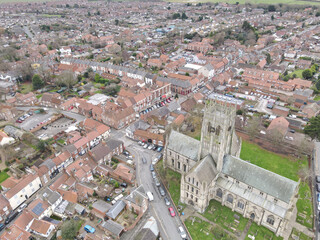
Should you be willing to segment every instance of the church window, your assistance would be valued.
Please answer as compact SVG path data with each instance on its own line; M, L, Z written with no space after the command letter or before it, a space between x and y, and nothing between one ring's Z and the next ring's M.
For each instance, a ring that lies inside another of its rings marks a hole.
M189 190L189 185L187 185L187 189Z
M179 154L178 156L178 161L179 159Z
M198 182L197 180L196 185L198 188Z
M223 194L221 189L219 188L216 193L216 196L220 198L222 198L222 196Z
M190 176L188 179L189 184L191 180L190 181Z
M188 197L188 193L186 193L186 197Z
M192 187L192 192L194 192L194 187Z
M183 169L185 173L186 171L186 164L183 164Z
M174 166L174 159L172 159L172 166Z
M237 205L238 208L243 209L244 209L244 203L241 201L239 201Z
M274 218L271 214L269 217L268 215L267 222L268 224L273 225L274 225Z
M193 177L192 184L194 184L194 179Z
M265 194L262 192L260 192L260 195L263 196Z
M196 194L198 194L198 190L196 190Z
M227 195L227 200L229 203L233 203L233 196L230 194Z
M274 197L274 202L277 203L279 201L275 198Z
M171 157L172 153L172 152L170 151L169 153Z
M195 202L198 202L198 198L197 199L196 197Z
M191 195L191 199L193 199L193 195Z
M178 169L180 169L180 162L178 162Z

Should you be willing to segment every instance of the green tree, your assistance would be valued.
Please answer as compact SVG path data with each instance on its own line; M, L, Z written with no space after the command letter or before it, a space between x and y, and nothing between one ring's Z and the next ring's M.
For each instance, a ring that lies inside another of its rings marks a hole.
M100 75L97 73L96 73L94 78L95 82L99 82L100 80Z
M37 149L41 152L44 152L45 151L47 146L45 141L41 140L40 140L37 145Z
M183 20L188 18L186 14L185 13L184 11L181 16L182 21Z
M268 66L271 62L271 57L269 53L267 53L266 55L266 59Z
M272 15L271 18L272 22L274 19L274 15Z
M319 17L320 16L320 12L318 12L314 15L317 17Z
M320 138L320 116L315 116L317 117L312 117L307 124L304 129L304 133L308 135L313 139L315 139L319 140Z
M38 74L36 74L32 77L32 81L33 89L36 90L42 88L44 86L44 82L43 81Z
M139 63L139 68L142 68L143 67L142 63Z
M174 13L172 17L172 19L176 19L181 18L181 17L180 13Z
M68 220L70 221L66 221L62 226L61 230L62 238L68 240L74 239L77 235L78 229L77 222L74 220Z
M302 74L303 78L306 79L311 79L313 75L310 69L307 69L303 71Z
M252 27L248 21L244 21L242 27L243 30L248 31L252 29Z
M268 7L268 11L271 12L275 12L276 10L275 6L273 5L269 5Z

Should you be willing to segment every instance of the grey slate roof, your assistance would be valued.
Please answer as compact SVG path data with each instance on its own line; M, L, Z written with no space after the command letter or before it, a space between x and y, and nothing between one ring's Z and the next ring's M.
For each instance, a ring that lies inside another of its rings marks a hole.
M53 159L48 159L40 165L40 167L44 165L48 167L49 171L50 170L55 167L56 167L56 164L51 160Z
M123 144L123 142L118 140L112 139L111 139L106 142L106 143L108 147L112 150L116 149L116 148L122 144Z
M116 235L117 236L119 236L124 229L124 227L118 223L115 222L111 220L106 220L108 221L105 221L100 225L104 228L110 232Z
M222 172L223 173L232 177L239 181L244 183L270 195L287 203L288 203L295 192L295 191L299 183L289 179L281 176L277 174L252 164L230 155L225 155L224 162Z
M111 218L114 219L119 215L121 211L125 208L126 204L123 200L118 200L120 201L117 201L107 213L106 215Z
M125 198L126 200L131 202L139 206L142 206L143 199L147 199L147 197L145 193L145 191L142 185L139 186L139 187L134 190Z
M42 197L51 205L55 204L59 199L60 197L61 199L61 195L58 192L54 191L53 191L49 188L47 187L43 193L42 192Z
M210 184L214 179L218 173L217 169L216 168L216 164L211 155L209 153L207 156L195 165L191 171L192 172L194 172L201 183L204 182L205 182L208 184Z
M97 200L99 201L94 202L92 205L93 208L98 210L99 211L103 213L109 211L112 207L111 205L106 202L102 200Z
M159 234L159 230L157 224L157 223L154 217L150 217L147 221L146 223L135 238L133 239L138 240L156 240Z
M180 154L195 161L197 161L199 148L201 142L197 140L186 135L180 133L176 131L172 130L169 137L168 141L168 145L167 148Z

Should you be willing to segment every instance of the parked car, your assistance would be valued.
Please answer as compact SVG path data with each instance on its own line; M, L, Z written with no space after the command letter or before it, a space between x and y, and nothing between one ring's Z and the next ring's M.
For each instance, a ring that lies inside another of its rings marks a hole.
M153 179L155 179L156 178L156 174L153 170L151 173Z
M157 145L154 145L152 149L152 150L156 151L158 147Z
M169 207L168 209L170 214L172 217L176 216L176 215L172 207Z
M320 183L320 176L316 176L316 182L319 183Z
M160 183L160 182L157 177L154 178L155 184L158 188L161 184Z
M150 150L155 146L152 144L148 146L149 151Z
M16 121L17 123L21 123L24 122L20 119L17 119Z
M165 196L165 191L164 190L160 185L159 190L161 196Z
M157 151L160 152L162 151L163 147L161 146L159 147L158 147Z
M119 185L122 187L127 188L127 183L124 182Z
M317 183L316 186L318 192L320 192L320 183Z
M288 130L292 133L295 133L295 130L293 129Z
M317 193L317 201L320 202L320 193Z
M141 145L144 143L141 141L139 141L138 144Z
M166 205L169 206L171 204L168 198L166 196L164 199Z
M10 223L19 213L18 211L13 211L15 212L10 213L6 219L5 222L6 225Z
M152 163L150 166L150 171L154 171L154 167Z
M84 228L84 230L88 233L94 233L95 232L95 228L91 227L90 225L86 225Z
M23 204L19 207L17 211L19 212L24 211L22 210L28 206L25 202L24 204Z
M46 126L42 126L42 129L47 130L49 128Z
M184 230L182 226L179 226L178 231L182 239L186 239L187 236L185 231Z
M5 225L4 224L0 224L0 231L2 231L5 227Z
M144 145L143 145L144 150L145 149L149 146L146 142Z

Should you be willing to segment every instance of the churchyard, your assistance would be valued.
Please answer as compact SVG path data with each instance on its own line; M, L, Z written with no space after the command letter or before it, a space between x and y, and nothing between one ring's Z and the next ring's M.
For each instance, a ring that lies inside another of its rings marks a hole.
M267 239L274 240L280 240L284 238L278 237L272 232L266 228L248 220L227 207L221 205L218 201L212 200L204 213L200 214L183 204L179 203L180 191L180 181L181 175L169 169L163 169L163 164L161 160L156 166L156 168L169 192L176 206L186 213L182 218L187 228L193 239L222 239L226 240L239 238L249 240L254 236L256 240L263 240ZM307 158L297 159L280 155L274 153L266 150L255 144L247 141L242 141L242 148L240 158L249 162L293 180L297 181L301 178L301 183L299 187L297 206L297 211L296 222L310 229L313 227L313 209L310 186L305 182L308 163ZM310 239L308 236L294 229L293 230L289 239ZM217 232L222 235L217 236L213 235Z

